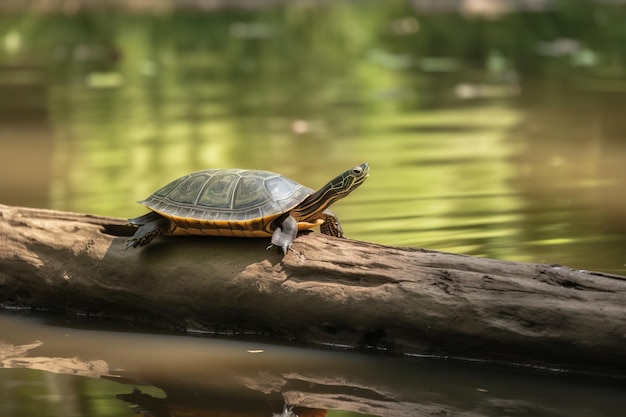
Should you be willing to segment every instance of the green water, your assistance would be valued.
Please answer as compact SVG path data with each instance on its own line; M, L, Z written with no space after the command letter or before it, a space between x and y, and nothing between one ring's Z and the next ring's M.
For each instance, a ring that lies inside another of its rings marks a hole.
M623 6L588 2L562 2L559 9L484 17L452 13L426 13L407 2L337 2L329 6L304 6L178 11L163 9L134 12L112 9L81 12L69 6L57 13L44 13L36 7L16 12L0 6L0 203L129 217L145 212L136 202L173 179L191 171L217 167L246 167L279 172L314 189L347 168L366 161L371 165L370 179L359 189L333 207L348 237L392 245L413 246L501 259L559 264L626 275L626 169L626 117L626 26ZM83 400L110 386L90 387L75 394ZM53 378L23 374L7 380L19 385L22 378ZM559 415L544 411L531 414L518 410L518 415Z
M211 167L249 167L280 172L315 189L348 167L368 161L373 173L364 187L334 207L350 237L393 245L417 246L502 259L565 264L577 268L623 273L625 261L624 183L626 179L623 106L626 87L623 50L614 45L625 36L623 28L611 24L617 10L596 7L597 22L582 21L581 11L511 14L495 20L463 19L456 15L420 15L398 2L383 7L343 4L317 8L301 7L205 13L155 14L98 13L69 15L13 15L0 19L0 116L1 154L11 156L0 169L1 202L128 217L144 213L135 202L181 174ZM576 48L559 46L576 25ZM525 26L533 30L516 33L511 28ZM601 26L602 34L591 32Z

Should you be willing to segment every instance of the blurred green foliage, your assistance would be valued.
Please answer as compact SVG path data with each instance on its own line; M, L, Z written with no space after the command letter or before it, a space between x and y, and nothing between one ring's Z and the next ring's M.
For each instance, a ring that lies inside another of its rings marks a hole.
M344 1L315 6L298 4L254 9L171 10L137 13L120 10L81 10L70 13L0 13L0 111L9 126L17 114L30 114L52 132L41 132L41 143L52 142L51 172L44 170L46 185L35 192L47 207L128 216L139 215L144 209L133 203L180 174L209 167L244 166L281 172L314 188L348 167L368 160L373 168L367 186L336 207L353 236L394 244L421 245L467 253L522 260L543 260L546 242L563 242L554 257L578 260L587 235L620 233L613 227L625 202L611 197L624 184L622 143L626 133L626 120L621 114L626 105L626 43L625 6L613 2L562 1L553 9L480 16L457 13L424 13L404 1ZM610 263L623 265L613 243L607 243L601 253L612 252ZM20 191L23 176L2 175L3 181ZM591 217L571 219L579 207L594 207ZM15 167L32 166L32 154L24 151L24 161L13 157ZM46 110L30 113L25 110L35 103Z

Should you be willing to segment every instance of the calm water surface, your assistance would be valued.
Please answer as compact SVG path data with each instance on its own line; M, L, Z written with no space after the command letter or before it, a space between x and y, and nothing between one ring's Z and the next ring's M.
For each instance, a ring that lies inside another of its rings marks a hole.
M583 38L593 27L581 26L578 40L559 33L573 18L566 13L514 13L495 20L461 19L453 15L427 15L391 2L386 8L350 6L274 9L251 12L225 12L160 15L92 14L11 16L0 21L0 153L8 155L0 169L1 202L127 217L145 212L135 201L186 172L214 167L247 167L280 172L315 189L343 170L367 160L372 174L365 186L334 207L350 237L393 245L417 246L502 259L563 264L577 268L626 273L625 171L626 150L623 111L626 100L622 49L612 49L623 33L616 29L592 50ZM518 24L552 28L512 35L509 26ZM593 12L608 19L612 9L598 9Z
M145 212L136 202L172 179L194 170L217 167L248 167L279 172L315 189L346 168L367 161L371 167L371 176L359 190L333 207L349 237L392 245L414 246L502 259L559 264L626 275L626 169L625 70L623 9L583 2L557 11L512 13L489 19L452 14L431 14L409 6L409 2L388 2L387 6L338 2L334 7L299 7L184 13L81 13L69 7L62 13L14 13L0 16L0 203L129 217ZM386 402L398 401L422 414L544 416L622 415L625 403L617 387L601 382L444 362L396 360L196 338L75 329L70 323L30 320L4 314L1 319L0 414L8 416L57 415L97 416L132 415L129 404L139 404L157 415L272 415L286 402L300 405L329 410L329 416L384 415ZM136 385L147 396L128 396Z
M301 406L295 411L301 416L419 416L423 415L512 416L621 416L626 405L623 383L518 369L505 369L483 365L424 359L403 360L384 357L196 337L122 332L111 329L96 329L93 322L83 323L51 317L40 319L14 316L0 313L0 327L6 332L0 345L0 411L3 416L130 416L139 414L161 416L195 415L241 417L266 416L282 411L285 402Z

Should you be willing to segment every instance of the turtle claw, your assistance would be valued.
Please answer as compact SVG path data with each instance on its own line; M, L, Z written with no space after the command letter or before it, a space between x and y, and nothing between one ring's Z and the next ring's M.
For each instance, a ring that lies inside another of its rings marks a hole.
M125 249L127 250L131 248L135 248L144 246L149 243L152 239L152 238L148 239L144 237L140 238L130 237L132 238L127 239L125 243Z
M270 243L270 245L266 247L266 251L271 249L273 247L280 247L282 250L284 255L286 255L289 250L294 251L295 251L291 246L291 245L284 246L278 245L276 245L272 243Z
M134 236L130 238L125 241L125 249L127 250L131 248L135 248L142 247L146 245L152 241L155 236L156 238L156 234L151 234L153 235L142 236L138 237Z

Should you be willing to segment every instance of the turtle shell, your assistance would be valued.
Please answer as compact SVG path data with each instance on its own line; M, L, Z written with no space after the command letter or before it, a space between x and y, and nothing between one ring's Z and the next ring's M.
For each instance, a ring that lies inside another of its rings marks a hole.
M314 191L281 175L267 171L234 169L215 169L196 172L177 179L155 192L149 197L138 202L171 220L176 227L171 234L260 237L271 236L274 228L271 223L278 217L288 212L307 198Z

